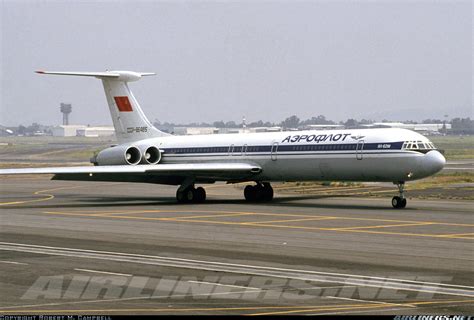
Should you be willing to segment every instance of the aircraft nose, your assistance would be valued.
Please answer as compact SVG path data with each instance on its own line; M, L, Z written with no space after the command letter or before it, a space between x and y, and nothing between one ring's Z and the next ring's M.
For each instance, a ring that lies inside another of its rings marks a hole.
M425 168L432 174L433 174L443 169L444 165L445 165L446 161L445 157L438 151L434 150L428 152L425 156L424 163Z

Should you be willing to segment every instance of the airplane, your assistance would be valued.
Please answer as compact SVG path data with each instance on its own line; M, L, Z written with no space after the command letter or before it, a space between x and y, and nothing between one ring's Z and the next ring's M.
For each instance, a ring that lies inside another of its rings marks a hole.
M354 181L391 182L398 186L398 195L392 198L392 206L397 209L405 208L407 203L404 190L405 182L424 178L441 171L446 162L444 156L426 137L413 131L395 128L369 129L289 131L262 133L219 134L188 136L176 136L160 131L148 120L128 84L154 74L126 71L85 72L35 71L40 74L91 77L101 79L114 126L118 144L104 149L90 159L94 166L6 169L0 170L0 175L21 174L53 174L53 180L130 182L177 185L176 198L178 203L203 203L206 198L205 189L201 185L223 181L229 183L251 183L244 188L244 198L250 202L272 201L274 195L271 182L284 181Z

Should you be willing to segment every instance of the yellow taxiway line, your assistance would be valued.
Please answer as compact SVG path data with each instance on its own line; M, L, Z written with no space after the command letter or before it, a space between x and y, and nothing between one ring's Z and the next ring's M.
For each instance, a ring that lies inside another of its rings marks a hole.
M87 216L106 215L109 217L113 217L114 215L129 214L152 213L199 213L222 214L239 214L269 216L271 216L305 218L327 218L343 220L368 221L413 224L423 224L427 223L449 226L474 227L474 224L466 224L437 221L427 221L405 220L370 218L349 217L343 216L318 215L302 214L278 213L257 212L243 211L233 211L211 210L131 210L127 211L123 210L121 211L80 211L72 212L50 211L46 211L42 213L55 214L65 214ZM186 216L183 218L189 218L193 216ZM210 215L210 217L216 216L218 215Z
M293 310L281 311L250 314L255 316L268 315L274 315L289 314L309 312L328 311L354 310L365 309L379 308L396 307L407 307L415 308L419 305L437 304L456 303L472 303L474 300L443 300L441 301L424 301L420 302L398 303L391 303L387 302L383 304L375 304L353 305L352 307L349 305L340 305L340 307L336 307L334 308L330 307L326 307L326 309L318 308L310 308L302 310Z
M72 187L62 187L51 189L40 190L33 193L33 195L42 195L46 197L44 198L38 199L34 199L22 201L4 202L0 203L0 206L6 205L23 204L37 202L47 201L53 199L55 196L51 194L42 194L44 193L59 190L68 189L79 188L84 186L74 186Z
M474 233L440 234L425 234L415 233L393 232L370 230L366 229L374 229L394 227L402 227L432 225L470 227L474 227L474 224L465 224L431 221L416 221L387 219L367 218L336 216L316 216L305 214L275 213L259 212L231 211L195 210L188 211L178 210L122 210L120 211L95 211L61 212L47 211L43 213L61 215L101 217L120 219L153 220L201 223L236 225L254 226L274 228L283 228L309 230L336 231L337 232L356 232L372 234L383 234L405 236L430 237L444 239L463 239L472 240ZM341 220L370 221L396 223L396 224L334 228L297 226L274 224L279 223L305 221L313 221L324 220ZM204 218L213 218L239 216L244 216L246 215L267 216L290 217L294 217L298 219L288 219L265 221L255 221L239 222L206 220L201 220ZM50 189L40 190L33 193L35 195L43 195L45 198L20 201L4 202L0 204L2 206L47 201L52 199L56 196L47 192L88 187L89 186L67 186ZM130 214L141 214L144 213L208 213L208 215L175 216L171 217L144 217L130 216Z
M0 202L0 206L9 205L23 204L37 202L48 201L56 197L52 194L47 194L46 192L61 190L73 189L89 187L90 186L62 186L64 187L59 187L55 188L36 191L31 195L41 195L46 196L45 198L20 201L6 202ZM115 183L112 185L116 185L121 183ZM108 183L106 184L110 185L112 184Z
M333 228L333 230L341 231L342 230L350 230L365 229L380 228L399 227L417 226L430 225L437 224L439 223L431 222L426 222L422 223L413 223L403 224L383 225L369 226L353 227L337 228Z
M245 307L222 307L200 308L125 308L103 309L14 309L0 309L0 313L81 313L85 312L96 313L103 312L107 313L116 312L190 312L208 311L212 312L223 311L247 311L271 309L276 310L283 310L279 311L249 314L250 315L272 315L311 312L353 310L379 308L397 307L415 308L419 306L440 304L463 303L472 303L474 300L437 300L435 301L395 302L372 303L358 304L346 304L330 306L267 306ZM107 300L102 301L107 303Z
M396 232L369 230L367 229L375 229L395 227L423 226L428 225L471 227L474 225L470 224L463 224L432 221L417 221L386 219L364 218L337 216L316 216L296 214L235 211L195 210L184 211L182 210L129 210L127 211L87 211L69 212L47 211L43 212L48 214L97 217L120 219L179 222L203 223L229 225L234 225L260 227L296 229L344 232L356 232L370 234L379 234L405 236L426 237L445 239L463 239L472 240L473 238L464 233L450 234L430 234L416 233ZM304 221L312 221L332 220L345 220L364 221L391 222L392 224L346 227L318 227L286 225L277 223ZM295 217L299 219L286 219L267 221L245 221L241 222L212 220L212 218L229 217L234 216L264 216ZM211 213L206 215L169 216L165 217L146 217L132 215L145 213Z

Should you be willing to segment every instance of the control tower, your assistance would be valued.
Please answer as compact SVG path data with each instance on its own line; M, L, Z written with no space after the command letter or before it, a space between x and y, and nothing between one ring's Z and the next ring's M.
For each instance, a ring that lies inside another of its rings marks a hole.
M69 125L69 115L72 111L72 107L71 104L61 103L60 104L60 110L63 115L63 125Z

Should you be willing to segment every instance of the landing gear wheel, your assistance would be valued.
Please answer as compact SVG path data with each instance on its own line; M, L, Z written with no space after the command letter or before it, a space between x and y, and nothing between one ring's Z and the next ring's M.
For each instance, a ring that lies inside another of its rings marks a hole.
M178 189L176 193L176 198L179 204L180 203L184 203L186 202L185 193L186 190L181 191Z
M206 197L206 193L204 188L200 187L196 188L192 187L189 187L185 189L180 191L179 188L176 194L177 201L180 203L201 203L205 201Z
M250 202L254 202L271 201L273 198L274 192L273 194L273 189L269 183L264 183L262 184L258 183L257 185L253 186L249 185L245 187L244 192L244 196L246 200Z
M392 206L395 208L399 208L401 204L401 198L397 196L394 196L392 199Z
M400 209L401 208L405 208L407 203L407 202L406 198L403 198L402 201Z
M195 189L193 188L189 188L184 191L186 202L194 202L196 198Z
M397 209L401 209L406 207L407 201L404 195L404 189L405 183L404 181L400 181L398 182L394 182L394 184L396 184L399 190L399 196L396 196L392 198L392 206Z
M193 201L195 198L194 188L190 187L180 191L179 188L176 194L176 198L179 204L180 203L186 203L193 202Z
M244 190L244 196L246 200L247 201L252 202L256 201L256 186L247 185Z
M205 201L206 197L206 193L204 188L200 187L199 187L194 190L195 198L195 202L198 203L203 203Z
M261 202L263 198L264 192L262 186L257 184L258 185L254 186L255 197L255 201L257 202Z
M262 200L265 201L270 201L273 199L273 195L274 195L273 189L269 183L264 183L263 186L262 190L263 195Z
M407 203L407 202L406 198L402 198L398 196L396 196L392 198L392 206L397 209L405 208Z

